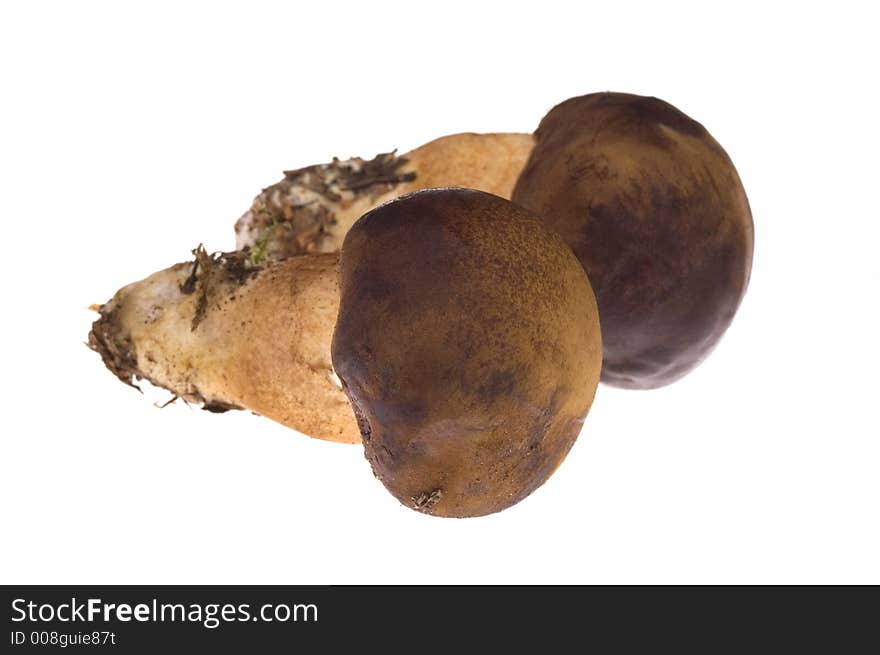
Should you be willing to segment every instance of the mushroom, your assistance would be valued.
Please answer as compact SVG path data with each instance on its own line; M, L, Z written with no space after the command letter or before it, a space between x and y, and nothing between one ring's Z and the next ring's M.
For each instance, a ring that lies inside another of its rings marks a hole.
M605 348L602 381L616 386L645 389L663 386L685 375L710 353L730 324L748 285L753 247L753 226L748 201L737 173L727 154L702 126L660 99L617 93L599 93L570 99L548 112L535 134L458 134L438 139L399 158L386 154L369 161L355 159L292 171L283 181L265 190L237 224L238 248L253 247L277 256L338 249L346 232L358 216L380 203L413 190L438 186L469 186L508 198L534 211L560 232L581 260L594 286L601 313Z
M144 379L210 411L248 409L315 438L359 444L360 437L350 408L330 364L330 343L339 300L335 267L337 252L350 225L365 211L411 190L457 183L509 196L534 139L528 134L463 134L441 137L400 157L390 153L368 160L357 158L290 171L284 180L262 191L236 225L238 251L211 255L198 248L194 262L180 263L120 289L110 301L98 307L101 317L93 324L88 344L101 355L108 369L128 385Z
M535 133L536 144L512 194L513 201L537 213L568 242L585 268L595 291L602 323L604 355L602 382L628 388L655 388L672 382L689 372L709 354L729 326L749 282L753 249L753 222L742 183L728 155L703 126L660 99L617 93L597 93L567 100L548 112Z
M583 268L563 240L535 216L501 197L473 190L441 189L418 192L385 204L360 218L345 237L340 258L340 307L332 344L332 362L356 415L367 457L377 477L400 502L415 510L438 516L469 517L497 512L519 502L543 483L562 462L581 430L598 384L601 365L601 340L595 300Z

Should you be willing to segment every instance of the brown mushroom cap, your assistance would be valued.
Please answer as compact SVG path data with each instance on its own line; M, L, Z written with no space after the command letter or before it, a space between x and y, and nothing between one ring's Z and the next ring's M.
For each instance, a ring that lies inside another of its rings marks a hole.
M655 388L669 383L686 374L708 355L730 324L748 284L753 252L753 221L743 186L729 157L703 126L660 99L617 93L600 93L569 99L548 112L536 132L536 145L518 181L511 199L538 214L567 241L584 266L596 294L602 326L604 382L628 388Z
M360 218L345 238L340 259L340 308L332 345L332 361L357 416L367 456L378 478L405 506L434 515L460 517L490 514L517 503L543 483L560 464L578 435L594 395L601 367L601 343L596 306L585 272L562 239L530 213L497 196L462 188L421 191L381 206Z

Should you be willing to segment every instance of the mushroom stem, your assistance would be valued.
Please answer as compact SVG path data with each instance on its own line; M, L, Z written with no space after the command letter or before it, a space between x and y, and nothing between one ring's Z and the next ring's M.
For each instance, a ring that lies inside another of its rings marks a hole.
M199 248L195 262L177 264L119 290L111 300L100 307L100 317L92 326L88 344L101 355L107 368L128 385L144 379L189 402L201 403L206 410L220 412L232 409L247 409L309 435L332 441L355 443L361 441L354 417L330 362L330 343L338 306L337 255L333 253L293 258L258 267L248 264L245 253L228 253L211 256Z
M335 252L340 249L345 235L356 220L367 211L407 193L428 188L461 186L509 198L534 145L534 138L531 134L509 133L476 134L462 133L439 138L401 156L394 152L381 154L370 160L351 158L285 172L285 178L262 191L254 200L252 206L235 224L237 249L252 248L260 258L278 258L315 252Z

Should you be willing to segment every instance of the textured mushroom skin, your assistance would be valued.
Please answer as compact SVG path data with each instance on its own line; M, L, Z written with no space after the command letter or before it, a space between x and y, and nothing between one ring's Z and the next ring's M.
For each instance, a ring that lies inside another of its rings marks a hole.
M604 355L602 381L626 388L654 388L670 383L689 372L709 354L728 327L747 287L751 268L753 245L753 222L742 183L729 157L703 126L660 99L617 93L598 93L571 99L550 110L535 133L537 143L514 189L512 200L542 216L548 225L561 234L583 264L595 292L601 318Z
M544 482L563 460L578 435L594 395L601 367L601 343L596 305L587 277L571 250L535 216L501 198L471 189L423 190L377 208L357 221L344 241L340 259L340 309L331 348L334 367L355 410L368 459L377 476L401 503L428 514L456 517L477 516L497 512L521 500Z

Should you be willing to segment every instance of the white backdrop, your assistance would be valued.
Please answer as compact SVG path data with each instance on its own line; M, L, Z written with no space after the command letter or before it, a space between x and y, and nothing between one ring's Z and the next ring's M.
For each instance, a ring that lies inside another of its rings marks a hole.
M475 582L697 583L880 582L880 430L877 417L880 316L876 35L860 3L835 2L826 8L660 3L558 3L536 3L351 3L241 3L234 9L215 3L4 3L0 13L0 203L3 223L2 450L0 457L0 583L326 583ZM121 286L180 260L200 241L213 250L233 248L233 223L260 189L280 178L281 171L331 159L413 147L440 135L462 131L531 131L551 105L571 96L605 89L660 96L704 124L731 154L746 187L756 223L756 252L750 289L729 333L706 363L680 383L654 392L628 392L601 386L583 433L565 463L546 485L512 510L477 520L440 520L404 509L375 480L360 448L315 441L243 411L214 415L177 404L160 411L151 403L168 397L154 390L143 396L119 383L83 344L94 316L85 307L105 301Z

